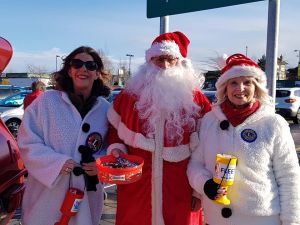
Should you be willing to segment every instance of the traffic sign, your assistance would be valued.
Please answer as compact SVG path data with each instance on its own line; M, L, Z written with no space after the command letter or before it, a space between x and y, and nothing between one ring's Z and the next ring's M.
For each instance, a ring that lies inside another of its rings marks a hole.
M260 1L264 1L262 0L147 0L147 18L162 17L164 16L177 14L190 12L210 9L241 4Z

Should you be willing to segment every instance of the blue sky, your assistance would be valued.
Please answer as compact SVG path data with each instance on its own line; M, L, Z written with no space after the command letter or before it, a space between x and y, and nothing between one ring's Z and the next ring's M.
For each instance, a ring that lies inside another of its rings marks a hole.
M125 54L133 54L131 65L133 70L144 61L144 52L159 33L159 18L146 19L146 0L121 0L117 1L111 0L86 0L82 1L70 0L0 0L0 35L10 41L14 49L14 55L9 65L4 72L27 72L28 64L52 73L56 66L56 55L64 56L79 46L88 45L96 49L100 49L112 60L116 69L120 63L128 65L128 58ZM239 52L245 54L247 45L248 51L248 56L256 60L262 56L266 51L268 8L268 0L246 4L170 16L170 31L180 30L186 34L191 41L188 55L194 63L196 68L203 69L210 58L215 58L218 54L227 53L228 55ZM287 67L297 67L298 58L295 49L300 49L300 28L299 24L300 18L300 0L281 0L279 40L279 55L283 55L284 59L289 63ZM58 58L59 66L62 60Z

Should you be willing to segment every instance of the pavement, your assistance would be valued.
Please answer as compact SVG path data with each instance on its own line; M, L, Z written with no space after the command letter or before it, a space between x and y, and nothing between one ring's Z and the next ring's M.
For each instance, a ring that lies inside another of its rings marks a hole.
M117 197L116 190L117 186L115 185L111 185L113 186L109 186L105 187L105 191L107 194L107 196L105 200L104 201L104 207L102 215L100 222L100 225L114 225L115 223L115 219L117 203Z
M102 216L99 225L114 225L115 223L115 218L117 202L116 185L110 185L112 186L106 185L108 186L105 186L106 197L104 201L104 206ZM8 225L21 225L20 219L21 217L21 209L18 209L15 214L13 218Z

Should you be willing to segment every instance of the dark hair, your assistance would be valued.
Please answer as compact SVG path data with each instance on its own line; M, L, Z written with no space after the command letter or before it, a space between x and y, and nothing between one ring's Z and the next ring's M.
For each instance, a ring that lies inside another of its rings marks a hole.
M86 46L80 46L71 52L64 60L64 61L62 69L55 74L55 89L67 92L67 93L72 92L74 92L73 82L71 77L69 76L68 72L70 68L70 64L72 59L78 54L83 53L89 54L93 59L96 63L98 67L97 70L98 72L102 73L104 66L101 58L96 50L90 47ZM91 94L93 96L102 96L106 97L110 94L110 90L103 82L100 77L94 81Z
M33 81L31 85L31 88L33 92L36 91L36 83L37 85L36 81Z

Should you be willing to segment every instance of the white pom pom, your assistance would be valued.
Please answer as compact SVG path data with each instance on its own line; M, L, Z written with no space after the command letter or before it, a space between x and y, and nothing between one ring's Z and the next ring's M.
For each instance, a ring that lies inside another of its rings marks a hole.
M186 68L192 67L192 64L190 59L184 58L186 59L183 59L181 62L183 67L184 66Z
M223 69L226 65L226 61L228 57L228 55L224 54L222 56L218 56L215 60L215 62L219 68L219 69Z

